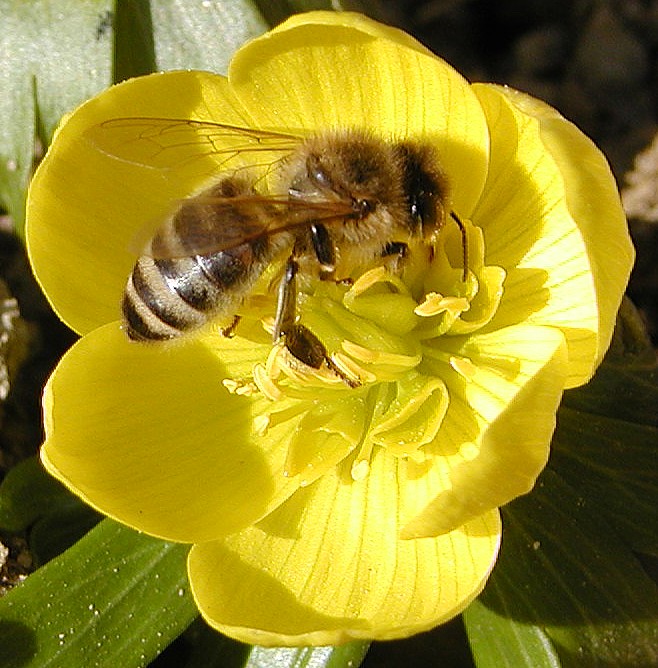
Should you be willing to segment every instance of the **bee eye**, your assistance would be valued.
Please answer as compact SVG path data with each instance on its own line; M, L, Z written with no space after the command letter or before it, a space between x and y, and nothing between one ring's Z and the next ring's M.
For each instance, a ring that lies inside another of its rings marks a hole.
M324 188L330 189L332 186L332 181L320 161L318 156L311 154L307 160L307 172L311 179L318 185Z

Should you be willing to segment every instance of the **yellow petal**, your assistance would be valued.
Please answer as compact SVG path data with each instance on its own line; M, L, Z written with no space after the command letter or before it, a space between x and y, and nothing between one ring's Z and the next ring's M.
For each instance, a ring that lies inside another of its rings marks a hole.
M229 78L239 98L261 126L312 131L351 127L365 128L384 138L424 137L433 142L440 152L442 163L452 182L455 207L462 215L468 216L479 196L486 174L488 134L481 108L465 79L446 63L397 30L385 27L362 16L346 13L311 12L295 18L240 49L231 63Z
M399 539L399 515L405 503L401 500L408 492L400 482L400 470L406 469L406 463L381 451L373 458L370 475L358 482L351 482L349 462L294 495L284 505L258 525L220 541L194 545L187 564L194 596L205 619L221 632L245 642L267 645L325 645L342 643L356 638L391 639L426 630L456 615L482 590L498 550L500 526L497 510L487 513L457 530L437 538L405 541Z
M611 179L602 155L575 127L563 120L546 130L546 120L527 113L507 89L477 83L473 87L488 117L492 139L489 178L473 220L484 229L488 263L501 265L507 271L503 299L494 320L496 327L523 321L557 327L564 331L569 351L569 375L566 384L569 388L587 381L600 360L605 339L609 339L614 311L625 286L630 266L630 247ZM614 249L619 247L621 257L610 264L621 268L604 285L591 261L601 253L593 248L606 246L609 235ZM612 295L601 313L600 293L610 290Z
M616 317L634 261L635 254L615 180L605 157L589 138L552 108L543 102L513 89L498 87L498 91L516 107L539 121L540 137L559 169L564 181L567 207L584 239L596 292L599 320L597 350L590 373L594 371L609 346Z
M142 531L168 539L189 542L213 539L251 524L280 503L296 489L298 483L282 475L286 450L278 440L289 438L289 424L273 427L255 443L255 418L270 406L268 401L229 394L221 380L232 375L214 352L198 341L151 345L130 343L114 322L85 336L65 355L47 384L44 399L46 441L41 452L46 469L99 511ZM231 340L231 355L239 365L250 367L249 360L263 354L253 343L239 351Z
M171 169L154 169L136 137L144 128L137 123L145 117L204 119L244 125L248 120L223 77L201 72L169 72L131 80L111 88L83 105L63 121L48 153L35 174L28 195L26 232L29 257L37 279L57 314L76 332L85 333L101 324L116 320L120 315L121 295L136 259L135 238L146 226L152 228L162 221L180 199L199 187L201 175L218 170L213 157L199 157L199 143L187 142L192 156L177 153ZM98 133L99 123L119 117L134 117L135 125L128 124L123 133L109 134L102 149L85 132ZM120 155L122 159L111 157L110 153Z
M453 359L468 360L469 375L454 373L444 375L450 393L450 404L439 437L432 448L425 450L425 458L437 456L439 464L446 469L450 481L425 508L418 507L418 515L404 527L402 535L407 538L429 536L451 530L489 510L500 506L531 489L548 458L550 441L555 425L555 414L560 401L568 368L564 338L557 329L525 325L518 325L491 333L470 337L462 347L456 342L443 344L444 352L452 354ZM423 484L411 480L409 485Z

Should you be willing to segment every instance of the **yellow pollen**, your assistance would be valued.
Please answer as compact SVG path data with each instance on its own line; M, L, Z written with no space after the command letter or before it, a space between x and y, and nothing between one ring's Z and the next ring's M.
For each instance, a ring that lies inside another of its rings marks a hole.
M251 396L258 391L258 387L253 382L244 380L237 380L230 378L222 379L222 383L229 393L241 396Z
M467 299L463 297L445 297L438 293L430 292L425 297L423 302L414 309L414 313L421 317L431 317L447 311L457 315L469 309L469 303Z
M475 375L477 371L477 368L469 358L461 357L451 356L449 360L450 366L465 379L470 381Z
M235 380L230 378L222 379L222 385L227 389L229 393L234 394L239 386L240 384Z
M370 465L369 461L372 454L373 443L372 439L367 439L361 446L357 456L354 461L351 468L351 476L354 481L362 480L366 478L370 470Z
M364 479L368 476L370 468L370 463L366 460L356 460L351 469L351 476L354 481L359 481Z

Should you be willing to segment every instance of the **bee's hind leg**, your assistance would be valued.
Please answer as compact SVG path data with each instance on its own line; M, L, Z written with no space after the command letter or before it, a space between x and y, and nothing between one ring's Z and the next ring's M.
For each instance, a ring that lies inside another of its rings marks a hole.
M277 310L273 335L274 342L278 342L282 337L288 350L297 360L314 369L321 369L323 362L346 383L351 387L359 385L338 369L329 356L325 346L308 328L297 322L296 303L296 277L299 267L295 259L291 256L287 261L283 277L279 285Z

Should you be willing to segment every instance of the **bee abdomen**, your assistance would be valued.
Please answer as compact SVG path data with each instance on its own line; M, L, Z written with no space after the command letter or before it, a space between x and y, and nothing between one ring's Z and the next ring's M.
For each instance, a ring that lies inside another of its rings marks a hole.
M259 274L264 264L265 249L256 244L242 244L234 248L212 254L172 259L156 259L146 256L139 257L128 283L123 302L123 312L128 336L134 340L161 340L174 338L186 331L200 327L212 316L233 315L244 293L251 285Z

